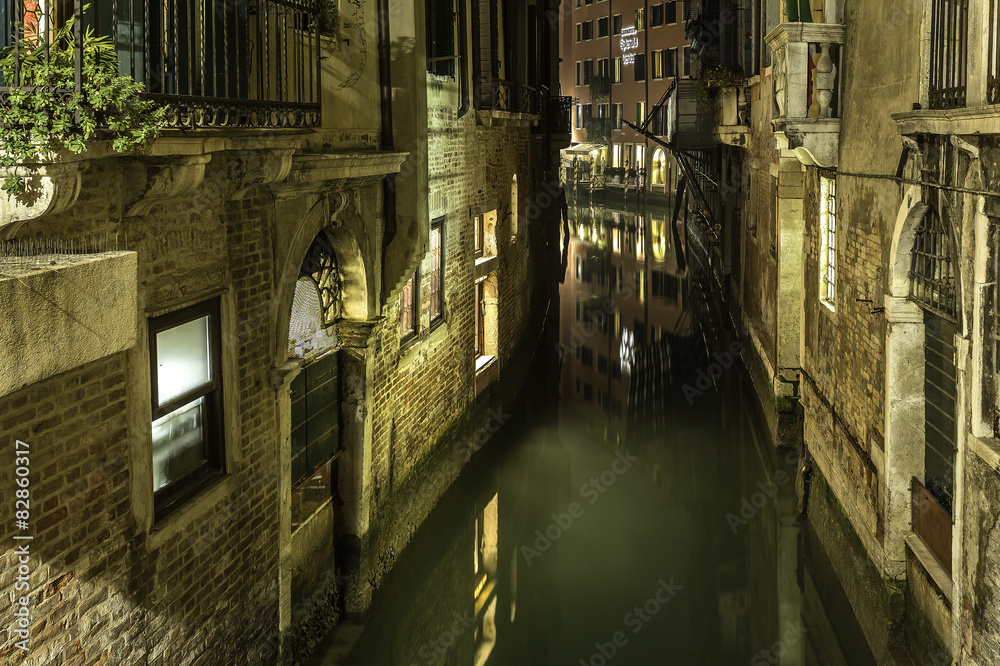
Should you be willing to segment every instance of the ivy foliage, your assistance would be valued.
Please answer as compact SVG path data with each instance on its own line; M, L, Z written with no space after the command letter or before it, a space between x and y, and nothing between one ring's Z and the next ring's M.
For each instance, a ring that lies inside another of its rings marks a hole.
M51 159L58 150L80 153L98 136L98 126L106 127L115 151L123 153L142 147L157 137L167 123L167 108L143 97L144 85L120 74L116 49L109 37L96 37L92 28L87 28L83 37L81 89L77 92L75 82L75 59L74 18L70 18L63 26L52 32L47 56L44 44L38 36L22 36L16 54L13 45L0 50L0 70L5 86L15 82L15 68L19 65L19 86L10 88L5 103L0 104L0 169L8 173L0 188L13 197L27 191L23 176L12 173L15 166L29 161Z

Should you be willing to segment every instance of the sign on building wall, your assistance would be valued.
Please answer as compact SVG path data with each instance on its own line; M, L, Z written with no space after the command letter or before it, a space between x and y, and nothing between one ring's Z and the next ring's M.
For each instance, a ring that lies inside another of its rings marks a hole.
M629 65L634 63L635 56L635 52L638 48L639 42L637 34L637 29L634 27L622 29L620 37L620 45L622 52L622 64Z

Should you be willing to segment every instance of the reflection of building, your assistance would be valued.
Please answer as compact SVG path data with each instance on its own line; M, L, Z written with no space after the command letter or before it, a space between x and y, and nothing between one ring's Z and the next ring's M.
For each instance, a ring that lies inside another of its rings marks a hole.
M561 71L560 76L562 93L573 97L573 147L564 154L570 158L575 155L585 160L593 158L599 168L644 168L650 177L655 171L657 180L647 179L650 184L662 185L677 178L676 163L661 151L653 156L656 146L624 124L623 119L641 125L675 77L688 77L690 73L690 48L685 29L690 3L681 1L649 2L642 0L621 0L614 2L564 3L560 42ZM658 114L649 119L649 128L657 136L666 135L664 115Z
M626 433L630 372L637 351L670 335L688 335L693 321L684 313L685 275L678 271L673 236L668 232L666 213L649 210L640 213L574 205L570 210L571 233L567 276L561 288L562 325L560 335L563 364L561 392L564 417L581 421L595 434L616 444Z
M8 445L0 453L0 494L14 493L15 467L23 468L25 528L6 515L0 533L6 562L17 547L12 535L31 536L31 587L22 594L34 633L25 663L269 663L298 660L337 597L350 613L365 613L375 586L471 454L471 430L518 390L545 303L547 211L537 206L543 175L556 164L550 128L555 68L551 1L429 0L412 3L263 0L257 3L160 3L145 12L101 0L85 12L77 2L75 24L109 38L120 70L148 84L149 99L166 107L167 129L144 151L119 155L104 132L80 154L67 151L19 167L29 191L0 194L0 428L5 442L24 441L23 457ZM16 52L24 79L4 77L8 87L31 81L39 33L65 22L74 3L30 3L51 15L29 22L28 40ZM14 4L4 14L0 46L18 34ZM0 99L7 106L46 87L26 85ZM472 230L485 215L486 251L476 253ZM74 64L76 80L89 84L90 51ZM341 10L339 22L320 31L320 8ZM0 646L0 660L19 654L11 632ZM15 583L4 570L0 591L10 598ZM323 605L307 604L317 589Z

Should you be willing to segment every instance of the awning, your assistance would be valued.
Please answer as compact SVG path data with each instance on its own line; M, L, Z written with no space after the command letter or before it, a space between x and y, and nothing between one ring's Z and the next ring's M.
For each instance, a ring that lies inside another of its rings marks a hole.
M605 144L595 143L578 143L562 150L568 153L584 153L588 154L595 150L601 150L605 148Z

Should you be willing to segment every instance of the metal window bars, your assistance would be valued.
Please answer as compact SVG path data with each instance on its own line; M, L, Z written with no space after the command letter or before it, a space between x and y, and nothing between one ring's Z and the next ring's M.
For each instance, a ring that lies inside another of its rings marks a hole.
M968 0L933 0L931 22L930 85L930 108L935 109L957 108L966 106L968 26Z
M928 208L917 230L911 260L909 298L924 308L952 321L957 321L957 306L955 278L953 274L951 247L949 232L934 209Z
M989 27L986 37L988 44L987 75L987 88L986 95L988 104L1000 104L1000 0L989 0Z
M76 89L80 89L83 62L82 35L89 28L98 37L109 37L115 45L121 74L145 84L147 97L168 107L168 127L186 129L235 127L256 128L314 127L320 125L320 49L318 0L162 0L92 0L85 10L83 0L68 3L49 0L0 0L0 13L3 19L0 46L13 46L17 63L23 62L23 39L42 44L46 59L57 28L74 17ZM0 91L0 102L22 83L18 66L11 81L4 81Z

